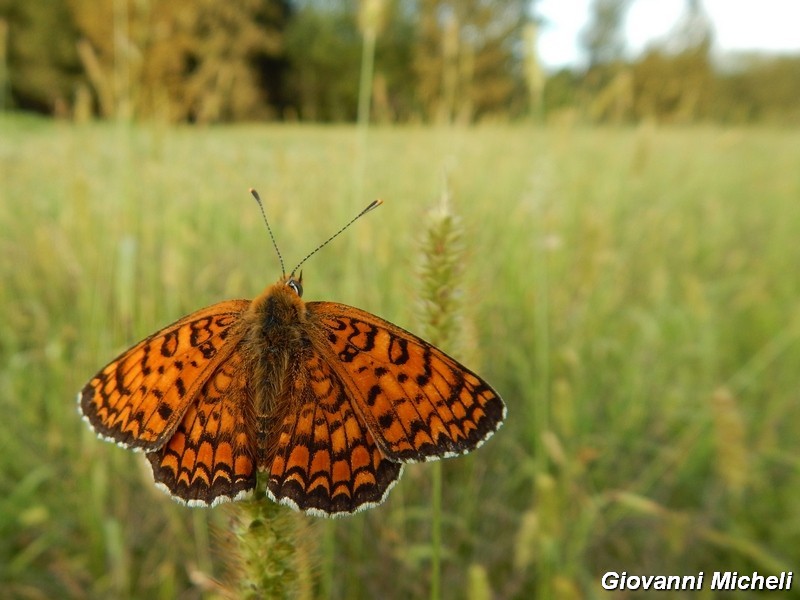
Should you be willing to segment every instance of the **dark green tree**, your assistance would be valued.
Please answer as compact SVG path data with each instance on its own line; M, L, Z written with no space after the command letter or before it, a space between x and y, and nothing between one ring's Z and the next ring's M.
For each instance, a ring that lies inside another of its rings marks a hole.
M11 106L46 113L67 114L83 78L75 44L77 32L66 0L51 0L45 3L25 0L0 0L0 19L7 24L7 61Z
M524 105L524 87L521 63L523 58L518 51L526 18L527 2L520 0L498 3L485 2L481 0L419 0L417 11L417 31L413 56L416 79L417 101L425 119L438 122L462 121L466 122L492 115L508 116L516 104L521 110Z
M295 100L298 116L304 120L355 120L357 108L361 40L356 21L354 2L332 2L319 7L309 2L298 10L286 32L286 53L290 68L289 85Z
M624 19L631 0L593 0L589 23L582 33L580 41L587 57L588 63L583 88L583 106L586 113L592 120L599 121L611 119L617 121L625 118L630 111L632 93L630 84L631 78L624 60L625 42L623 29Z
M703 10L700 0L689 0L684 14L670 33L658 46L650 50L633 66L635 106L637 118L655 118L661 121L691 122L708 115L713 93L714 77L710 56L713 37L709 19Z
M742 123L755 121L796 125L800 123L800 56L789 56L769 57L749 54L735 57L726 71L717 78L710 107L716 117L723 122Z
M281 97L281 59L283 52L283 30L290 14L289 5L285 0L232 0L222 3L211 0L174 0L147 4L130 2L125 5L109 0L68 0L81 37L77 42L84 69L91 82L103 116L161 116L171 120L222 121L271 116L270 106ZM276 90L265 87L270 82Z
M582 46L587 55L589 68L591 69L600 65L608 65L620 61L624 58L625 44L623 28L624 18L630 4L631 0L593 0L589 23L582 33L580 40Z

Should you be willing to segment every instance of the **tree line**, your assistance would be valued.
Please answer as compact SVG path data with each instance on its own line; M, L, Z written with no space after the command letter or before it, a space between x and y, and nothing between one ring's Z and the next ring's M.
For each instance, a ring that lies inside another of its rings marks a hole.
M545 75L536 56L536 37L541 25L529 0L252 0L47 0L0 0L0 106L76 118L162 119L171 122L221 122L255 120L353 121L358 115L360 76L366 64L373 65L368 81L372 120L380 122L473 122L486 120L545 119L567 114L593 122L631 122L646 118L662 121L721 120L731 122L800 119L800 58L742 61L736 69L720 70L710 60L710 37L697 36L680 47L655 47L634 61L623 58L615 31L627 0L596 0L594 20L584 37L590 66Z

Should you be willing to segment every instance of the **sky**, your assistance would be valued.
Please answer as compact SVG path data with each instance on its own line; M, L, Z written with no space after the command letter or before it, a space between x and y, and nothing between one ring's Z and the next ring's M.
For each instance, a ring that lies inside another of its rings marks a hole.
M750 50L769 52L787 52L800 53L800 0L703 0L702 5L714 28L715 52ZM567 65L581 65L585 59L580 46L580 33L589 19L592 0L539 0L536 5L537 14L545 19L546 23L540 32L539 51L544 66L551 69ZM686 0L633 0L627 15L625 27L627 46L634 55L646 48L649 43L665 36L681 17L686 4Z

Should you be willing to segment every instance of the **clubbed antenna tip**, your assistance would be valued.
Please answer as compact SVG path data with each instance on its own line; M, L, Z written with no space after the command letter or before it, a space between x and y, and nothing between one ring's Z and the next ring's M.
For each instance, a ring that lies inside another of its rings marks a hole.
M249 191L255 199L259 206L264 221L268 230L270 238L278 256L281 267L282 275L285 278L285 268L283 259L275 239L267 218L264 207L259 194L252 186Z
M383 204L383 200L377 199L372 202L339 230L318 246L302 259L292 271L290 275L293 275L301 265L313 255L329 243L344 231L357 220L373 209Z
M291 273L292 277L299 267L314 254L325 246L344 231L357 220L365 214L383 204L383 199L377 199L372 202L338 231L326 240L301 260ZM259 194L252 186L249 191L258 204L264 221L277 254L280 262L283 277L286 277L284 262L268 221L264 207Z

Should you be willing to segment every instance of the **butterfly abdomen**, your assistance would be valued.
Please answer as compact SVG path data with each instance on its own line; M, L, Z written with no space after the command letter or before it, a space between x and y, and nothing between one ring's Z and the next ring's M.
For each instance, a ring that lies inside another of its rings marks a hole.
M299 408L285 399L296 397L290 390L298 383L297 378L301 375L297 366L311 345L304 328L306 313L304 302L285 282L279 282L270 286L252 302L243 318L244 336L242 345L248 355L249 369L248 385L253 403L252 409L256 425L255 437L259 456L259 465L265 469L271 461L275 450L274 440L287 416Z

